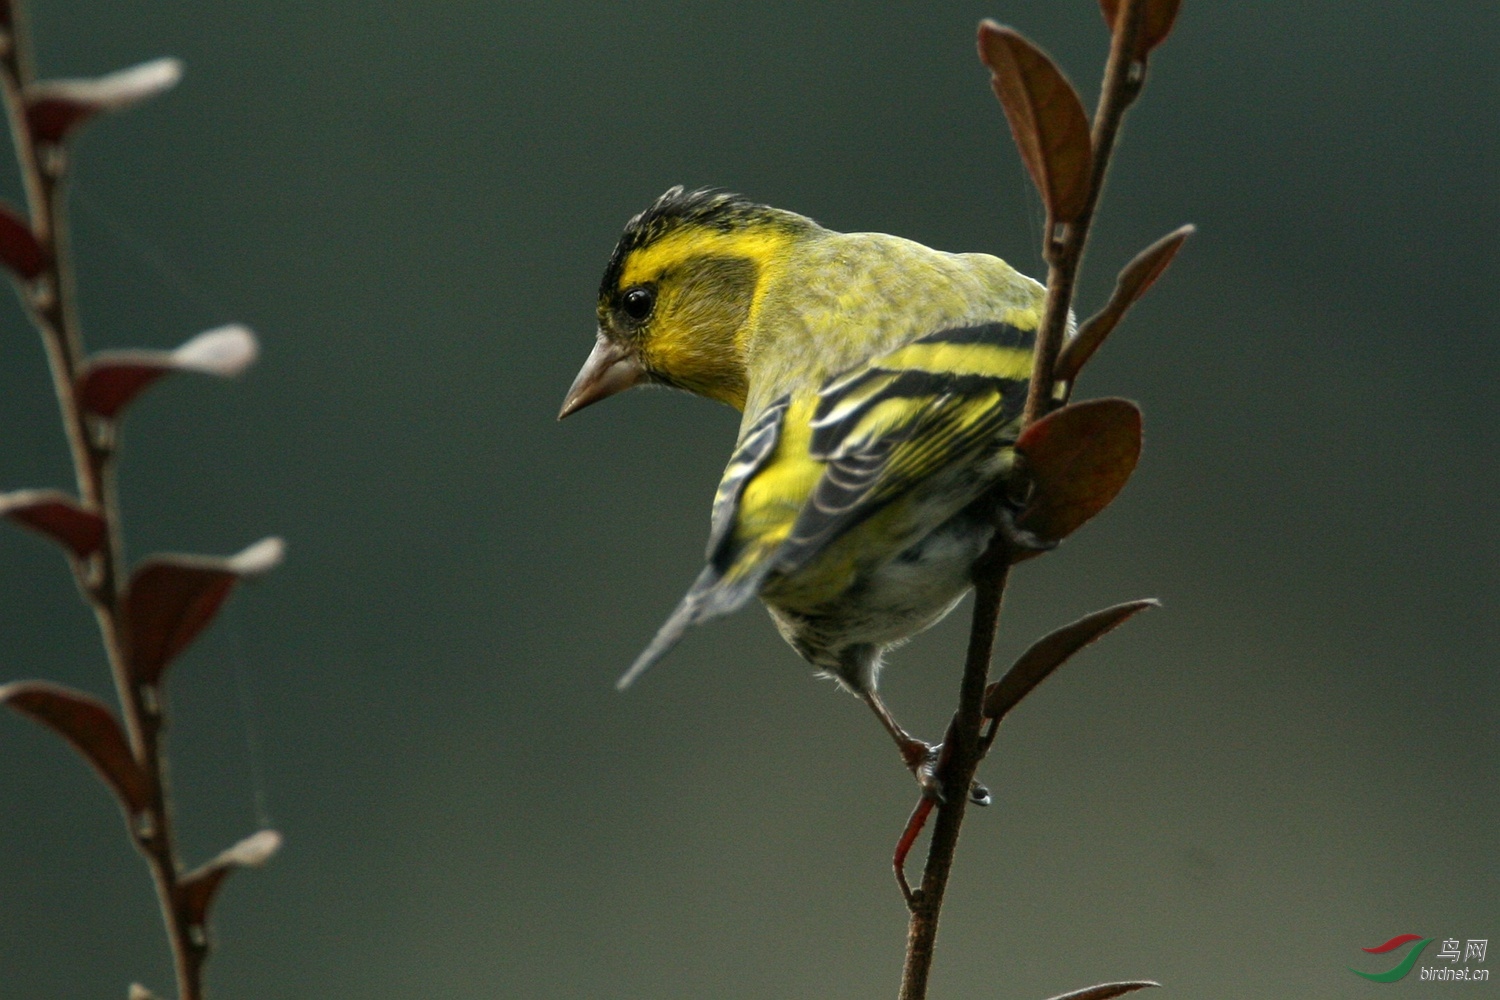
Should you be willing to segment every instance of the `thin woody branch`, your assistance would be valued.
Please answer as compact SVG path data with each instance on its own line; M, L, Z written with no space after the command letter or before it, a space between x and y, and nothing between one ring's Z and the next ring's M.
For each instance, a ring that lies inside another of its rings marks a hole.
M173 351L109 352L86 358L79 324L66 222L67 134L97 114L129 107L175 85L181 71L177 60L161 59L96 79L37 82L32 73L29 35L19 0L0 0L0 86L28 205L26 219L0 205L0 260L14 275L23 305L42 338L72 458L78 493L77 501L54 490L24 490L0 496L0 514L47 536L64 547L82 594L95 612L119 704L120 721L107 707L85 695L43 682L19 682L0 686L0 701L61 735L96 768L123 808L130 836L150 868L173 957L179 1000L201 1000L203 966L208 954L207 909L220 882L234 868L261 864L281 842L272 830L256 833L194 873L184 875L173 836L173 819L161 739L165 724L161 683L164 666L206 625L238 579L268 569L280 560L281 542L271 538L229 559L163 556L146 561L134 576L127 576L115 474L119 420L126 404L150 382L173 370L232 376L255 358L254 336L238 326L208 332Z
M1164 7L1161 0L1120 0L1111 16L1114 31L1100 99L1086 149L1078 148L1076 98L1049 61L1021 37L987 24L981 27L981 52L995 71L995 91L1006 111L1023 158L1043 193L1049 216L1043 251L1049 266L1046 302L1038 330L1032 378L1022 419L1023 429L1045 415L1054 403L1057 361L1062 348L1078 270L1124 114L1144 84L1145 62L1139 39L1148 6ZM1013 553L1005 532L998 532L990 551L976 565L974 610L957 711L945 751L944 802L939 803L920 888L912 894L906 957L899 997L903 1000L925 1000L942 904L964 818L968 790L989 742L982 733L984 700L1001 606ZM916 835L910 824L903 845ZM1086 175L1080 203L1078 186Z
M209 947L202 928L189 925L178 885L179 869L161 759L162 703L155 689L136 686L129 672L127 641L121 619L123 542L114 473L115 437L112 423L89 421L77 399L77 376L84 362L66 228L65 203L66 155L62 145L35 142L27 118L25 91L31 85L29 39L14 1L11 37L2 59L4 99L27 197L33 235L48 255L49 267L22 292L25 305L44 342L62 418L67 432L80 498L85 508L104 519L105 542L89 560L74 560L75 575L95 612L113 678L131 751L146 778L146 805L132 819L130 835L150 867L170 941L181 1000L197 1000L201 995L201 969Z

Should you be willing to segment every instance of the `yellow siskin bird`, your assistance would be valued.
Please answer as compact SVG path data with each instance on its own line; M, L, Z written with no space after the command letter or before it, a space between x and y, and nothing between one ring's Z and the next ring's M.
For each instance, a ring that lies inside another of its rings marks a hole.
M890 234L833 232L802 216L722 192L674 187L628 223L605 269L597 305L597 342L566 396L559 419L635 385L656 384L687 390L743 411L739 437L714 500L705 567L654 640L618 682L623 689L671 649L688 628L762 599L783 636L804 659L867 702L895 740L907 764L930 790L932 749L899 726L876 692L883 654L946 616L971 587L971 568L1008 518L997 518L993 497L1010 472L1045 289L993 255L942 253Z

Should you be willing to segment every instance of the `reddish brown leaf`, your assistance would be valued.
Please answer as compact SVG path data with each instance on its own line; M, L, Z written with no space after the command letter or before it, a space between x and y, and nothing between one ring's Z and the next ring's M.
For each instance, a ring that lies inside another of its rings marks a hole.
M1046 540L1062 540L1109 505L1123 487L1137 464L1141 447L1141 416L1138 408L1125 399L1107 398L1066 405L1024 429L1015 446L1024 457L1033 483L1033 493L1018 525Z
M1186 225L1165 236L1138 254L1119 274L1115 288L1105 308L1082 324L1075 335L1063 346L1055 370L1057 380L1072 381L1134 303L1138 301L1167 268L1186 239L1196 231L1194 226Z
M48 537L67 548L78 558L87 558L100 548L105 538L105 522L99 515L83 508L72 498L56 490L23 490L0 495L0 514Z
M149 796L147 778L133 757L126 740L113 714L104 704L89 696L48 682L26 681L0 686L0 701L54 731L76 749L97 771L128 813L134 815L147 807Z
M73 129L100 113L125 109L172 88L181 79L182 63L176 59L162 58L97 78L37 81L25 90L28 123L34 138L43 143L59 143Z
M1021 157L1041 194L1053 223L1071 223L1082 212L1088 191L1092 157L1089 123L1076 92L1051 59L1016 31L987 20L979 28L979 56L992 72L992 87L1005 112Z
M1134 59L1145 59L1149 52L1163 42L1171 32L1182 0L1138 0L1144 6L1134 49ZM1099 0L1105 20L1112 32L1116 30L1121 0Z
M1120 604L1091 614L1047 635L1028 648L1000 680L990 684L985 693L984 713L987 718L1000 719L1042 682L1076 653L1141 611L1160 605L1154 598Z
M235 868L260 867L278 851L282 843L281 835L275 830L262 830L237 843L204 865L183 877L180 883L185 907L190 922L201 926L207 922L209 909L222 882Z
M166 353L112 351L104 352L86 361L78 380L78 398L85 409L99 416L111 419L146 388L172 369L160 360L166 357Z
M99 352L87 360L78 375L78 394L80 402L89 412L112 420L149 385L168 373L182 371L229 377L240 374L258 355L258 345L252 332L243 326L229 325L204 332L171 351L132 350Z
M142 684L157 684L167 665L209 624L239 578L264 572L281 562L284 546L279 538L267 538L229 559L179 555L158 556L145 561L132 576L124 603L133 680Z
M1050 1000L1110 1000L1136 990L1145 988L1160 987L1159 983L1152 981L1131 981L1101 984L1054 997Z
M0 263L21 279L27 281L35 279L50 266L50 257L37 240L28 222L14 209L0 202Z

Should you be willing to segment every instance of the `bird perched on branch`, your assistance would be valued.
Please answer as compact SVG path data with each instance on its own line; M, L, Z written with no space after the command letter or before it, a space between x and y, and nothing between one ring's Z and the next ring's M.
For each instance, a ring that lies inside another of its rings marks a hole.
M717 191L673 188L628 223L605 269L597 305L597 342L566 396L559 418L638 384L671 385L742 410L740 435L714 500L705 567L654 640L618 682L622 689L674 647L688 627L735 611L759 596L783 636L802 657L868 703L895 740L907 764L931 790L932 749L899 726L876 692L883 653L944 618L971 587L971 569L999 529L1028 544L992 499L1011 471L1045 289L992 255L944 253L892 235L830 232L808 218Z

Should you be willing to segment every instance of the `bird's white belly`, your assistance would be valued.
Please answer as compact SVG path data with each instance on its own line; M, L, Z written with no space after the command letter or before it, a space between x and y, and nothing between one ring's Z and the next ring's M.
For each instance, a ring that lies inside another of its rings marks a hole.
M809 661L825 669L834 669L845 651L854 646L888 647L904 641L937 623L954 608L971 586L971 568L989 544L994 528L966 511L955 516L893 558L862 574L856 584L833 601L814 609L792 611L768 601L769 609L784 637Z
M849 596L850 641L886 646L905 640L939 622L960 601L972 584L971 569L990 541L992 528L960 514L867 576Z

